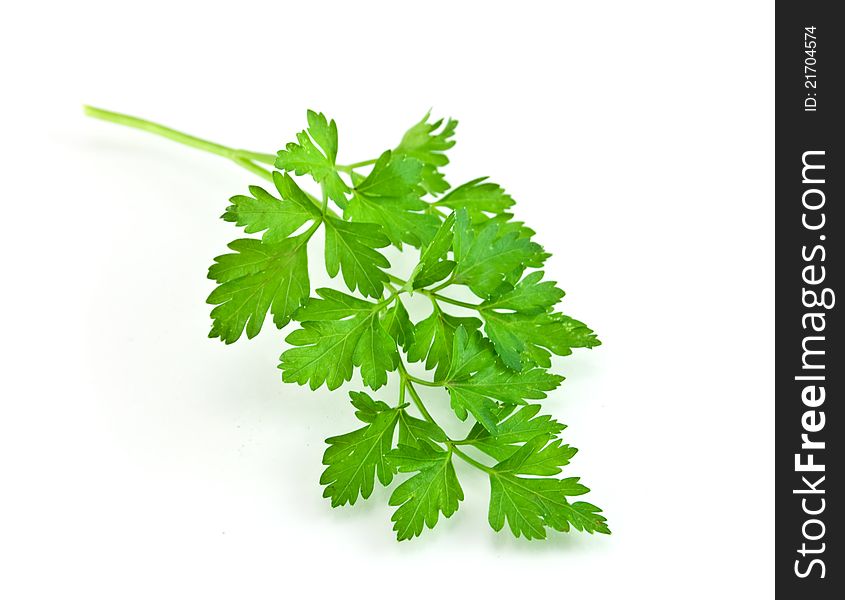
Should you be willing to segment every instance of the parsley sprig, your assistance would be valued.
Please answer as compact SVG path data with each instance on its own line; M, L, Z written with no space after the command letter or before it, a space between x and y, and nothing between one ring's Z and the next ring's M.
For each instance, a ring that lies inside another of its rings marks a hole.
M550 373L551 355L566 356L576 348L593 348L601 343L585 324L555 310L565 293L540 270L549 255L534 239L534 232L508 212L515 203L502 187L481 177L453 188L440 170L449 163L446 153L453 145L457 120L431 120L429 113L406 132L397 146L370 160L338 164L338 125L321 113L307 111L307 127L275 155L230 148L146 120L86 106L89 116L144 130L230 160L273 185L273 191L250 185L247 194L233 196L222 217L251 235L229 243L230 252L215 258L208 275L217 285L208 298L213 322L209 336L230 343L259 334L269 314L278 329L297 323L285 340L291 347L282 353L279 366L284 381L335 390L358 374L363 385L375 392L386 384L391 373L399 377L399 394L393 405L361 391L349 392L361 428L328 439L321 485L334 507L370 497L376 483L391 485L395 477L403 478L389 497L397 539L411 539L456 512L464 495L453 464L454 456L485 473L490 481L489 525L498 532L507 524L515 537L545 538L548 530L611 533L598 506L574 499L590 491L575 477L557 477L577 451L559 438L565 426L542 412L538 403L561 384L563 377ZM307 248L319 227L325 231L324 268L331 278L341 278L346 289L311 289ZM438 402L448 402L458 422L471 423L463 436L453 437L432 417L417 386L442 390ZM417 248L419 260L405 279L391 272L384 248ZM415 322L402 301L413 293L427 297L432 311ZM479 301L471 302L454 297L449 288L467 288ZM310 179L320 192L312 195L293 177ZM417 362L428 376L412 374L408 367ZM454 306L474 316L454 315Z

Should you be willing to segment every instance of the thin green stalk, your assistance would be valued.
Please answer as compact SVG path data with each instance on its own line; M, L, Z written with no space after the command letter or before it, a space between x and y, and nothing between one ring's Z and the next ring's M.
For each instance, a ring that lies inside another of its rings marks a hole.
M451 443L455 445L471 445L474 441L468 438L464 438L466 439L456 440L451 440Z
M349 164L347 165L334 165L337 170L351 174L353 170L359 168L371 165L376 163L378 159L372 159Z
M276 155L251 151L242 149L236 149L235 152L242 157L253 161L266 164L271 166L275 166Z
M425 419L431 423L436 425L435 421L423 403L421 398L409 379L410 375L407 371L405 365L400 358L398 370L400 374L401 383L399 384L406 386L414 403Z
M439 300L447 303L473 310L479 310L479 305L465 302L423 289L422 293L428 296L433 299Z
M224 157L237 162L237 159L244 159L250 161L255 161L273 165L275 161L276 155L236 149L209 141L165 126L148 120L86 105L83 112L91 117L149 132L172 140L182 144Z
M323 197L321 209L322 214L324 218L326 214L328 209L328 199L329 201L328 195L324 189L323 192Z
M405 404L405 397L406 387L403 381L401 384L400 382L399 397L397 407L401 406Z
M272 181L272 173L269 171L247 159L237 158L232 160L236 164L265 179L268 181Z
M410 381L422 385L429 387L442 387L440 383L421 379L407 373L406 378Z
M452 452L461 458L466 462L487 473L492 474L497 473L494 469L474 459L457 447L453 442L449 441L447 444Z
M392 303L395 298L399 295L399 291L393 291L388 297L383 299L376 305L376 309L379 310Z
M434 296L430 295L427 295L432 305L433 313L440 314L442 311L440 306L437 300Z
M304 239L306 243L313 235L322 223L322 218L314 222L303 235L304 235Z
M446 281L433 288L429 291L433 293L441 290L444 289L449 286L452 285L453 281L453 276L450 276Z

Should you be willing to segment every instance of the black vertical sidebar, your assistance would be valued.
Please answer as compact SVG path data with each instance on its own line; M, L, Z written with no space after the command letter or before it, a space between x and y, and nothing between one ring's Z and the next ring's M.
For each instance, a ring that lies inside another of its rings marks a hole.
M842 6L834 2L801 2L794 0L776 3L776 285L776 364L775 423L776 496L775 549L777 598L844 599L845 561L842 550L843 480L842 464L845 447L843 382L845 371L842 349L844 340L840 302L844 303L842 245L845 228L843 209L843 131L840 113L844 108L841 81L845 74L842 50L845 37L845 23L835 15Z

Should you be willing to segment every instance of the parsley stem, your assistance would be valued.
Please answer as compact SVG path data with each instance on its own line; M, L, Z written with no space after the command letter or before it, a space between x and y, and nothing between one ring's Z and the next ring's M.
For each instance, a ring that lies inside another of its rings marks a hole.
M466 462L489 474L494 474L495 470L474 459L456 446L454 442L450 441L447 444L452 452L462 458Z
M440 383L425 380L421 379L409 374L406 374L406 378L410 381L415 383L429 387L442 387Z
M257 169L265 170L255 165L252 161L273 165L276 157L272 154L236 149L203 139L165 126L148 120L86 105L83 110L87 116L149 132L185 145L227 158L250 170L263 176ZM250 167L242 161L249 163Z
M458 440L450 440L453 445L471 445L474 441L468 438L464 438L466 439Z
M399 397L397 406L401 406L406 403L405 402L405 397L406 387L403 381L401 384L400 382Z
M453 280L453 276L450 276L446 281L435 287L430 290L431 293L437 292L448 287L452 284Z
M378 159L372 159L349 164L347 165L335 165L335 168L340 171L348 173L351 173L354 169L374 164Z
M246 159L237 158L233 159L236 164L269 181L272 181L272 176L271 172L258 165L251 161Z
M400 358L399 367L401 385L406 386L414 403L425 419L431 423L436 425L435 421L423 403L421 398L416 390L413 386L410 379L410 375L407 371L404 364Z
M328 208L328 194L323 189L323 198L322 202L321 211L323 218L325 218Z
M235 152L240 156L246 159L272 166L275 166L276 155L256 152L240 149L236 149Z
M374 310L380 310L386 306L392 303L394 299L398 296L399 292L397 291L393 291L390 295L379 302Z
M479 305L461 301L453 298L447 297L437 293L423 289L422 292L431 298L435 299L451 304L474 310L479 310Z
M307 243L320 226L322 223L322 219L318 219L304 232L303 237L304 241Z

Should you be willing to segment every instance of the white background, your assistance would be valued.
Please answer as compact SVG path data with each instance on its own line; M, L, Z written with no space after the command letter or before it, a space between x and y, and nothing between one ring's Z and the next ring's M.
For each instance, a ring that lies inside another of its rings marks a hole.
M42 3L6 8L0 25L2 60L2 366L0 541L3 598L126 598L519 597L766 598L773 587L773 6L766 2L645 2L192 3ZM238 231L218 218L229 198L257 181L232 163L137 132L82 117L83 102L145 116L221 142L272 153L304 125L306 107L322 110L339 121L342 161L366 159L397 143L401 133L427 110L461 119L448 176L454 182L489 174L518 200L517 212L552 254L547 271L567 292L562 309L594 326L605 345L554 363L567 380L544 405L568 426L565 439L581 449L568 471L593 489L588 499L604 508L614 535L554 534L546 542L528 542L491 531L486 522L487 485L475 472L460 468L467 498L456 515L414 542L395 543L383 489L363 504L332 510L317 485L324 438L355 426L344 390L317 393L282 383L276 366L285 333L268 326L259 338L227 346L209 338L206 268Z

